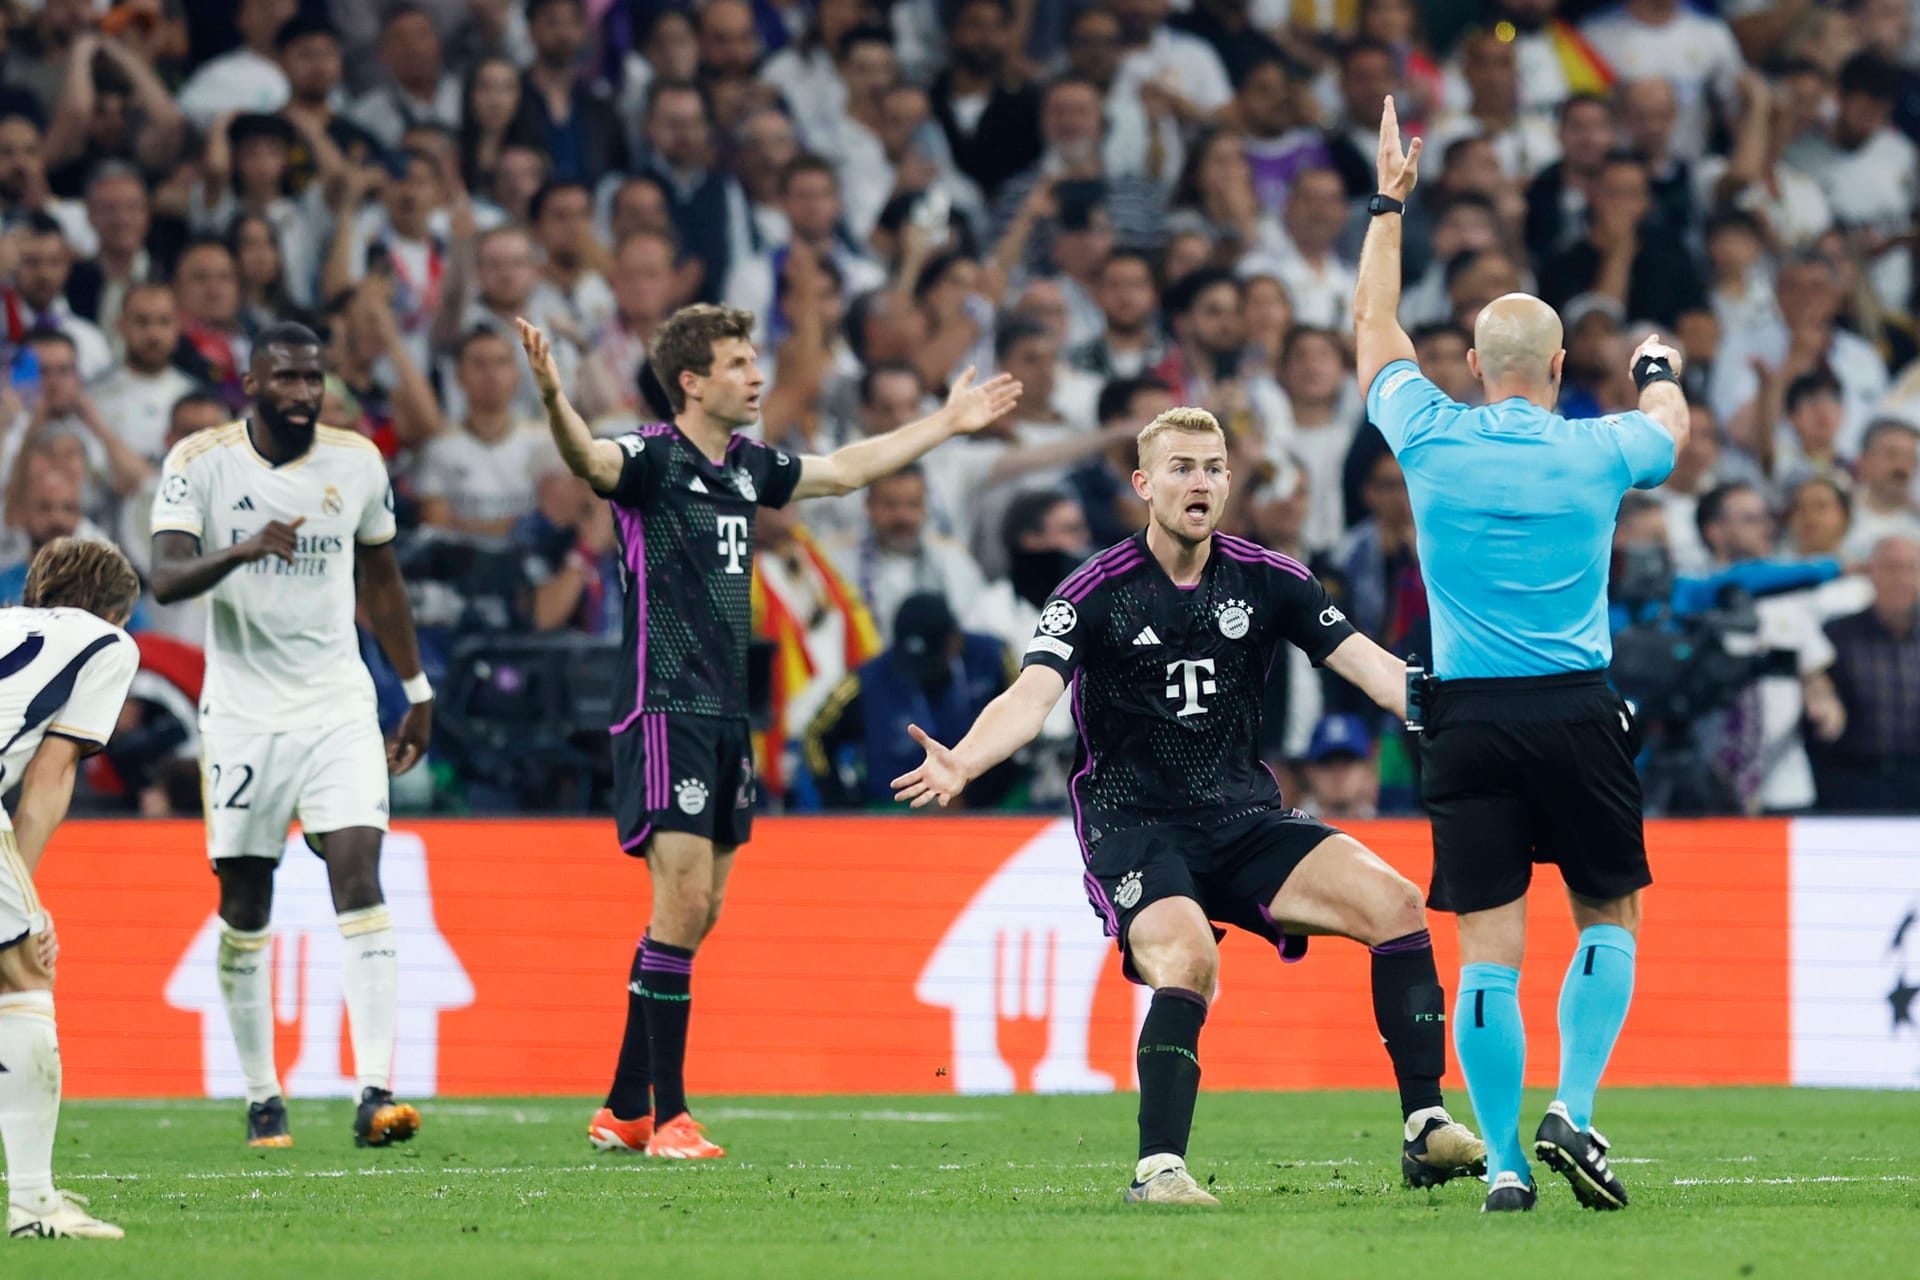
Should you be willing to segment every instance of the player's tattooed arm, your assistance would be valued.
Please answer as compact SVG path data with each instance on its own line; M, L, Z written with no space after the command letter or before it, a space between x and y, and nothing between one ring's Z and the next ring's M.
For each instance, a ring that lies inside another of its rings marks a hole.
M404 681L422 673L411 607L393 545L389 542L376 545L358 544L356 557L359 600L365 607L374 636L396 672ZM432 730L432 700L411 704L388 744L389 772L398 776L414 766L426 753Z
M195 535L177 530L164 530L153 534L151 580L156 600L163 605L197 596L211 589L238 567L275 555L291 564L297 552L298 530L306 517L289 522L272 521L247 540L224 549L201 555L200 541Z
M564 462L572 473L587 481L598 494L609 494L619 486L624 466L626 452L612 440L596 438L564 394L559 369L545 333L521 317L515 320L547 416L549 428Z
M1404 720L1406 713L1406 663L1365 636L1356 632L1345 639L1326 657L1324 665L1346 679L1382 708Z
M802 458L800 479L791 499L846 494L865 487L877 479L900 470L955 435L975 433L1007 414L1018 404L1023 385L1005 373L974 387L974 369L970 367L954 382L945 406L934 414L887 433L853 443L824 456L810 455Z
M1035 739L1066 686L1060 674L1048 666L1029 665L1015 683L988 704L964 738L950 749L936 741L917 725L909 725L910 736L926 750L926 758L918 768L892 781L896 801L907 801L916 809L935 802L946 808L970 783Z

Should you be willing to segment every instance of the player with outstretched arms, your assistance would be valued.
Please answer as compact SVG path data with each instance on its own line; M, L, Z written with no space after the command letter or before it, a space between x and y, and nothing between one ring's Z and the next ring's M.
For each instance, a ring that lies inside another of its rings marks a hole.
M60 537L41 549L30 565L21 607L0 610L0 790L21 787L13 814L0 811L0 1139L5 1147L9 1237L121 1239L121 1228L92 1217L81 1198L54 1188L51 1161L61 1096L61 1072L52 989L57 948L51 924L35 891L33 875L54 832L66 815L81 759L107 744L140 661L136 645L122 629L140 594L139 579L122 553L107 543Z
M751 342L752 312L698 304L679 311L656 334L649 357L676 417L614 439L596 439L566 399L546 336L523 320L518 325L558 449L571 470L611 503L622 550L626 606L613 738L618 834L622 850L646 860L653 891L651 918L629 971L627 1022L613 1086L587 1131L594 1146L684 1160L724 1156L686 1110L684 1067L694 955L718 918L736 851L750 839L754 778L746 695L755 514L799 499L849 493L899 469L949 438L983 428L1016 406L1021 385L1005 374L973 387L971 370L956 380L945 406L927 418L823 456L797 456L737 433L758 420L764 379Z
M1418 889L1358 842L1287 805L1258 751L1264 685L1279 646L1289 642L1351 681L1382 707L1405 714L1406 664L1355 631L1305 566L1251 542L1216 532L1230 489L1225 439L1217 420L1203 409L1177 407L1142 429L1134 487L1151 511L1146 530L1096 556L1060 584L1043 610L1019 678L951 749L911 726L927 759L894 782L897 799L946 805L971 781L1033 739L1061 694L1070 688L1081 741L1071 795L1089 899L1122 952L1127 976L1154 988L1138 1047L1140 1155L1127 1201L1216 1205L1188 1172L1184 1160L1200 1077L1197 1041L1216 987L1216 922L1259 934L1293 958L1308 934L1340 935L1370 945L1374 1014L1398 1080L1404 1121L1402 1173L1410 1185L1429 1186L1484 1169L1485 1145L1446 1112L1439 1084L1445 1065L1444 1003Z
M432 691L421 671L410 607L391 542L396 531L391 485L379 449L356 432L320 424L324 369L318 336L302 325L281 322L257 335L244 385L253 403L249 417L183 439L167 456L153 509L152 589L162 604L204 594L210 600L206 675L199 711L209 857L219 881L219 983L247 1087L249 1145L281 1148L292 1143L275 1062L270 920L274 877L294 818L326 865L345 950L343 981L359 1095L353 1134L358 1145L381 1146L411 1138L420 1126L415 1108L395 1102L389 1089L397 1008L397 940L380 884L379 859L389 813L388 775L403 773L423 757L430 737ZM390 744L382 741L372 677L359 656L355 602L364 606L377 640L403 680L410 705Z

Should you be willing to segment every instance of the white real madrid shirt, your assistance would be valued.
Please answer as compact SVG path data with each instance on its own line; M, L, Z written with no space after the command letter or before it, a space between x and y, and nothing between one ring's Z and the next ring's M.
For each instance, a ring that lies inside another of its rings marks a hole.
M105 745L112 734L139 663L138 647L123 630L79 608L42 609L18 607L0 610L0 791L16 785L46 736L63 736L79 742L87 753ZM10 817L0 808L0 830L12 831Z
M292 564L274 555L237 568L206 594L210 604L200 722L201 733L256 733L327 727L378 714L371 677L359 656L355 624L355 546L388 543L396 533L392 494L383 459L375 446L356 432L320 425L309 453L276 468L253 448L245 419L189 436L168 453L153 508L152 531L192 533L208 553L248 540L269 522L304 520L297 531L298 549Z

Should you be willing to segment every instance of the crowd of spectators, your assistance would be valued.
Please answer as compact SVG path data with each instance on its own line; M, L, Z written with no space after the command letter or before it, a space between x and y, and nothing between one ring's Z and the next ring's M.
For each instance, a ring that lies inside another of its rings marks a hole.
M171 443L240 412L250 333L279 318L310 322L328 342L327 421L365 432L390 460L424 651L447 724L432 769L399 801L435 807L604 802L604 742L566 716L550 752L488 749L551 673L575 709L591 708L593 661L619 632L621 580L609 511L560 467L510 321L522 314L551 334L572 401L605 434L666 415L645 363L648 337L678 305L706 299L754 309L769 383L762 432L808 452L894 428L932 409L963 367L1012 371L1027 387L1018 415L856 495L762 516L756 553L754 690L764 804L795 809L883 805L905 718L956 728L1001 686L1051 587L1092 550L1139 530L1132 435L1170 404L1204 404L1228 427L1236 482L1223 527L1313 563L1357 625L1399 654L1428 657L1427 603L1406 488L1352 377L1350 304L1384 96L1428 149L1408 218L1403 315L1427 374L1461 401L1479 394L1465 359L1478 309L1507 290L1537 291L1566 319L1565 412L1600 416L1634 404L1625 354L1651 329L1683 346L1695 432L1670 481L1621 511L1615 623L1671 656L1703 636L1751 663L1723 696L1649 707L1648 771L1699 770L1711 809L1920 809L1920 352L1915 326L1920 71L1916 0L1625 0L1316 0L6 0L0 2L1 602L14 600L33 549L62 533L114 539L143 567L155 470ZM1295 655L1275 669L1262 749L1311 809L1348 817L1415 808L1414 758L1392 721ZM89 774L95 801L159 814L189 809L202 608L145 601L134 624L147 660L118 745ZM1061 806L1074 732L1063 706L1040 744L973 803ZM530 759L586 781L556 786Z

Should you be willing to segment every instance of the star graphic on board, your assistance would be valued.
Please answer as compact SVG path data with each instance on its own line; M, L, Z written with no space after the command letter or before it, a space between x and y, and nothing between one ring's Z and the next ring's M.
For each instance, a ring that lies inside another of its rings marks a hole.
M1903 1024L1910 1026L1916 1025L1913 1009L1913 1004L1916 996L1920 996L1920 987L1909 986L1903 974L1896 978L1896 984L1887 997L1892 1011L1892 1027L1897 1030Z

